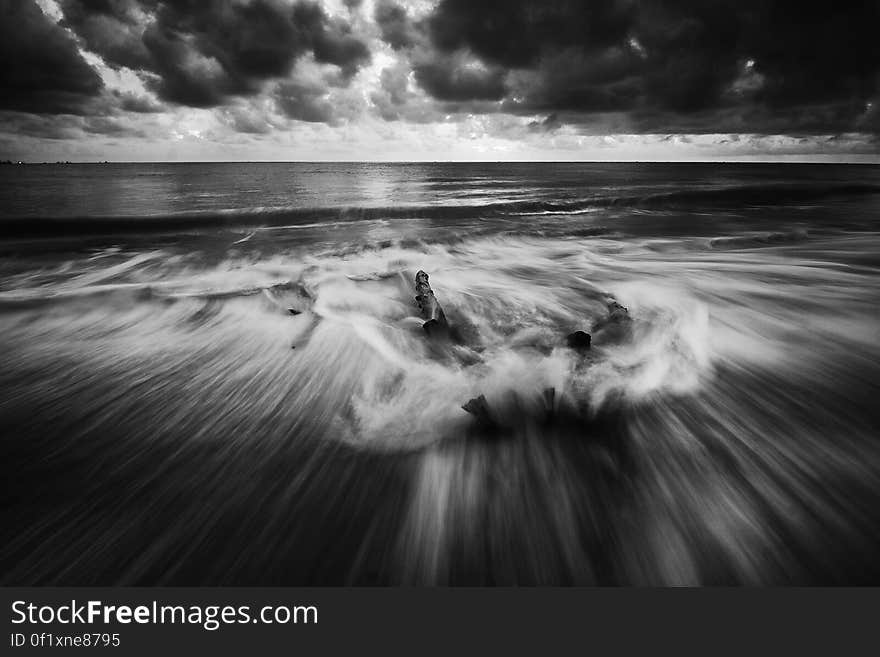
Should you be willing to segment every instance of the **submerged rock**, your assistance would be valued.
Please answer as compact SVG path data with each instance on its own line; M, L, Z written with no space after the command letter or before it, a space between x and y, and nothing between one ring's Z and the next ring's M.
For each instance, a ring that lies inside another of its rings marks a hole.
M628 309L612 298L607 305L609 312L609 316L608 321L631 321Z
M591 346L591 335L583 331L579 330L569 334L566 338L566 343L568 347L578 350L589 350Z
M596 321L593 327L593 333L598 343L622 342L630 336L632 323L632 319L627 308L622 305L611 297L607 302L608 315Z
M494 427L496 424L490 415L489 406L485 396L481 394L477 397L470 400L462 406L462 409L474 416L478 424L484 427Z

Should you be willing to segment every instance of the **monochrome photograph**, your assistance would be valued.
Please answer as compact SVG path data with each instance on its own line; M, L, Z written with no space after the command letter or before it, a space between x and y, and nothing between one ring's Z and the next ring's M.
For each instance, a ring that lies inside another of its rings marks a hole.
M710 587L870 586L880 579L880 1L682 0L0 0L0 467L3 475L0 586Z

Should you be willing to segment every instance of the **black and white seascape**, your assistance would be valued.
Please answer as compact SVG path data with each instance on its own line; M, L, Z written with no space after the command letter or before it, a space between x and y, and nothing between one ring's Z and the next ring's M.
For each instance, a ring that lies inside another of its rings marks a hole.
M880 113L879 3L756 2L530 2L237 0L231 2L0 0L0 160L0 274L0 469L3 477L0 582L5 585L509 585L777 585L876 584L880 578Z

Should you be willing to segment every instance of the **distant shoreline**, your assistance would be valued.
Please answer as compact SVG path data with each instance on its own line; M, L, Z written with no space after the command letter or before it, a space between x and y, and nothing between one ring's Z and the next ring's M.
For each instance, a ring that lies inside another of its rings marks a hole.
M423 165L460 164L464 165L485 164L523 165L532 164L563 164L567 165L586 164L621 165L631 164L654 165L666 164L671 165L760 165L780 164L793 165L845 165L880 166L880 161L846 160L839 161L813 160L799 161L775 159L771 160L447 160L265 160L198 160L176 161L150 160L136 161L25 161L2 160L0 165L16 166L37 165L42 166L95 165L143 165L242 164L323 164L346 165Z

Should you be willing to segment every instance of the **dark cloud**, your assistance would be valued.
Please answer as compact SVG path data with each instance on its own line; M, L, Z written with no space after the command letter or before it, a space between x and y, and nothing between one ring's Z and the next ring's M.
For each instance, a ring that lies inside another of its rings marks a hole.
M114 91L112 95L120 109L127 112L140 113L142 114L162 112L166 109L163 105L144 95L134 94L136 93Z
M395 36L417 28L431 47L418 49L412 60L419 82L429 94L442 101L501 99L506 112L580 113L580 121L592 114L625 113L633 130L727 131L833 132L851 130L876 130L876 114L866 115L866 103L877 96L880 79L880 45L875 32L880 20L880 3L873 1L805 3L788 0L614 0L545 2L538 0L442 0L430 16L415 25L399 10L386 10L380 23L385 40L398 48L418 42L416 38ZM480 75L460 67L461 57L475 58L484 66Z
M373 93L371 99L377 109L380 116L387 121L397 120L403 118L403 113L410 99L410 94L408 90L408 70L404 67L399 66L384 68L380 75L380 89Z
M547 50L577 46L590 52L618 42L625 37L632 21L634 3L620 0L558 0L551 2L536 0L442 0L426 24L433 43L445 53L466 47L488 62L507 67L526 67L534 65Z
M83 122L82 129L86 132L93 134L98 134L111 137L143 137L147 135L141 130L130 126L117 119L98 116L100 117L89 117Z
M877 133L880 138L880 95L865 104L864 110L858 121L858 124L861 129Z
M528 125L529 130L533 132L551 132L556 130L563 125L558 114L554 112L550 114L543 119L530 122Z
M275 95L276 101L280 110L288 117L297 120L318 123L323 122L328 123L334 120L334 107L325 96L325 89L319 85L290 82L284 82L279 85Z
M146 136L142 130L119 119L105 116L41 115L31 113L9 112L4 116L3 132L13 133L16 135L55 140L70 140L82 137L83 133L113 137L141 137Z
M263 135L271 133L285 125L285 121L279 119L275 110L275 102L269 98L261 97L253 99L240 100L219 109L216 113L219 120L237 133L242 133L250 135ZM205 136L209 136L211 132L205 132Z
M511 111L539 112L599 112L622 111L634 108L641 99L644 92L643 81L631 72L633 67L638 65L638 56L627 47L613 46L589 55L575 48L551 52L543 56L535 68L518 72L511 77L511 94L504 106Z
M223 109L222 115L225 122L237 132L248 134L269 134L274 128L273 124L269 121L263 113L253 111L246 108L236 108Z
M380 0L375 4L374 19L379 27L382 40L389 44L395 51L412 46L417 41L417 31L410 19L405 9L391 0Z
M11 112L4 112L3 119L0 123L0 132L40 139L61 140L72 139L80 136L83 117L66 114L53 116L42 114Z
M751 57L757 61L757 69L768 78L761 98L772 105L789 106L793 104L834 101L844 98L866 97L876 90L880 71L880 42L877 35L877 27L880 23L880 3L875 0L808 3L783 0L756 4L754 10L742 17L743 39Z
M370 42L393 52L398 61L386 67L370 96L375 113L387 120L430 121L446 115L494 113L539 117L523 130L551 132L567 126L585 134L612 131L667 134L719 132L801 135L859 132L880 135L880 42L875 34L880 21L880 0L844 0L808 3L785 0L442 0L426 14L410 15L399 0L377 0L370 13L356 0L345 0L341 15L332 15L313 0L57 0L64 18L57 25L31 0L0 0L0 51L6 63L0 77L0 110L131 119L122 113L151 113L172 105L229 110L227 124L242 132L264 132L276 126L265 117L278 110L291 119L334 124L356 115L365 98L343 90L371 59ZM80 53L78 46L98 55L109 68L133 70L147 88L147 95L105 91L100 78ZM87 131L90 125L112 129L113 123L77 124ZM40 132L42 123L33 121L26 129Z
M499 100L506 96L505 71L497 67L486 67L479 62L455 57L442 57L423 64L414 65L415 78L424 89L435 98L445 101Z
M58 114L62 113L81 114L87 113L93 100L101 94L103 85L99 76L80 54L73 39L64 30L43 14L42 10L31 0L0 0L0 54L3 64L0 68L0 110L16 110L44 114Z
M444 119L444 113L432 102L414 91L409 83L410 71L409 66L404 62L399 62L394 65L383 69L380 75L380 87L371 94L371 100L379 116L387 121L403 120L414 123L428 123Z
M365 43L351 33L351 29L348 24L340 20L326 22L325 28L317 31L313 36L312 48L315 58L318 62L332 64L338 66L345 77L349 78L355 74L360 66L370 60L370 52Z
M140 5L134 0L61 0L60 4L63 14L61 24L69 28L80 38L87 49L100 55L106 64L114 68L127 67L135 70L149 67L151 62L150 55L142 40L145 25L143 21L144 14Z
M192 49L187 41L180 35L174 31L154 26L145 32L143 40L151 56L151 75L145 77L147 86L164 101L194 107L206 108L221 105L230 94L246 92L247 87L234 81L217 61Z
M251 95L257 93L265 80L287 76L297 58L311 51L317 62L337 65L348 78L370 57L366 46L350 33L350 27L340 19L330 19L320 6L303 1L291 6L281 2L262 0L239 4L195 2L191 0L161 3L154 22L144 35L144 41L153 58L153 70L159 77L152 85L163 100L198 107L216 106L232 95Z
M317 62L338 66L344 78L350 78L371 57L364 42L352 33L350 25L340 18L331 18L317 3L302 1L293 4L279 0L252 0L245 2L208 2L197 0L63 0L64 24L74 30L88 48L98 54L111 66L125 66L141 73L149 87L164 101L194 107L212 107L224 104L231 96L247 96L259 93L267 80L287 77L298 59L311 52Z

